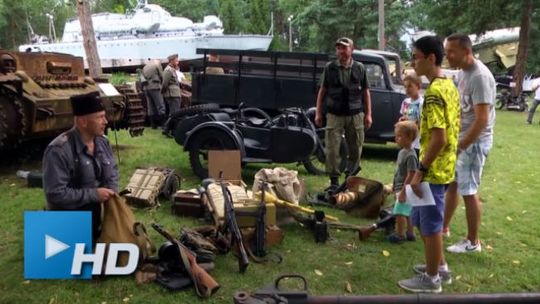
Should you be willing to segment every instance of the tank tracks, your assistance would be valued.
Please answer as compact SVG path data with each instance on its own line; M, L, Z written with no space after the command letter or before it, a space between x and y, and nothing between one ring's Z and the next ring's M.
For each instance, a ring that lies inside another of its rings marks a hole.
M140 97L132 86L128 85L117 85L116 88L124 97L126 108L123 121L120 127L118 123L116 128L128 128L129 134L133 137L142 136L144 131L144 126L146 115L146 111L143 105L143 103Z
M22 138L26 135L27 119L21 100L14 92L9 89L4 87L0 87L0 151L14 148L20 144Z

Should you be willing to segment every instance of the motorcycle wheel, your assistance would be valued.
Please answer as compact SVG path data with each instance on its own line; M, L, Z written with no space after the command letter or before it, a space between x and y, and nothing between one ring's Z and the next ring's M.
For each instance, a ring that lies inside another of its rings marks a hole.
M317 148L313 154L310 157L303 161L304 168L311 174L316 175L322 175L326 173L326 168L325 161L326 159L325 154L325 150L321 151ZM348 153L347 150L347 146L343 137L340 146L340 156L341 160L340 165L340 170L343 171L346 169L347 163L347 157ZM325 147L324 138L324 131L318 133L319 139L321 142L323 147Z
M520 98L519 101L519 111L522 112L527 111L528 109L528 105L526 97L518 97Z
M226 134L222 131L211 129L202 132L196 137L194 143L193 141L189 153L190 165L195 175L201 179L208 178L208 150L234 150L238 149L235 142Z
M499 94L496 97L496 105L495 103L496 109L503 109L506 103L503 98L504 98L504 96Z

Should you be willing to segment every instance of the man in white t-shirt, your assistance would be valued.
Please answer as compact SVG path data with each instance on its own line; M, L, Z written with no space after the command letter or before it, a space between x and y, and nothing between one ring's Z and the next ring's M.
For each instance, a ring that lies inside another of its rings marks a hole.
M533 103L530 108L528 116L527 121L528 124L532 124L533 117L537 108L540 103L540 78L536 78L533 82L532 87L533 91L535 91L535 95Z
M460 94L461 116L461 126L458 145L458 159L456 165L456 180L449 185L445 198L445 208L443 228L443 233L449 234L449 224L458 204L458 191L465 203L468 232L466 238L447 248L449 252L458 253L481 252L481 244L479 238L479 230L481 221L482 207L478 193L482 172L485 162L493 143L493 129L495 121L495 107L496 83L492 74L486 66L474 57L470 38L463 34L453 34L447 38L445 46L447 59L451 67L462 69L458 75L458 89Z

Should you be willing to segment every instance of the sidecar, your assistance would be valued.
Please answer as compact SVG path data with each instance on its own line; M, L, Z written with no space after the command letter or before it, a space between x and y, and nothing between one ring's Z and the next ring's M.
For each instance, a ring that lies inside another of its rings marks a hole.
M175 132L175 140L184 147L184 151L189 151L190 164L194 173L201 178L205 178L208 174L206 165L208 150L239 150L242 158L242 163L285 163L302 162L314 153L317 143L317 134L311 129L295 125L289 125L286 119L279 119L282 114L270 119L267 114L260 114L261 118L245 114L249 111L257 112L256 110L239 108L239 110L223 110L219 112L193 115L185 118L177 124Z

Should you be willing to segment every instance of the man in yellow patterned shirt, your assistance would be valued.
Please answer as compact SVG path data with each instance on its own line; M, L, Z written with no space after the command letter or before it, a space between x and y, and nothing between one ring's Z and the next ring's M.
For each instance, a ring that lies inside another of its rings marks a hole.
M411 292L427 292L438 293L442 291L442 283L451 283L451 273L444 258L443 251L442 232L444 208L444 196L448 184L453 181L456 162L459 127L459 94L452 80L442 77L441 66L444 54L443 42L435 36L426 36L415 41L413 51L413 66L418 76L425 76L429 79L430 84L425 93L420 123L420 163L411 183L412 190L420 197L424 194L420 189L420 182L427 182L436 205L422 206L414 206L411 215L412 222L420 231L424 244L426 264L416 265L413 269L419 276L397 282L400 287Z

